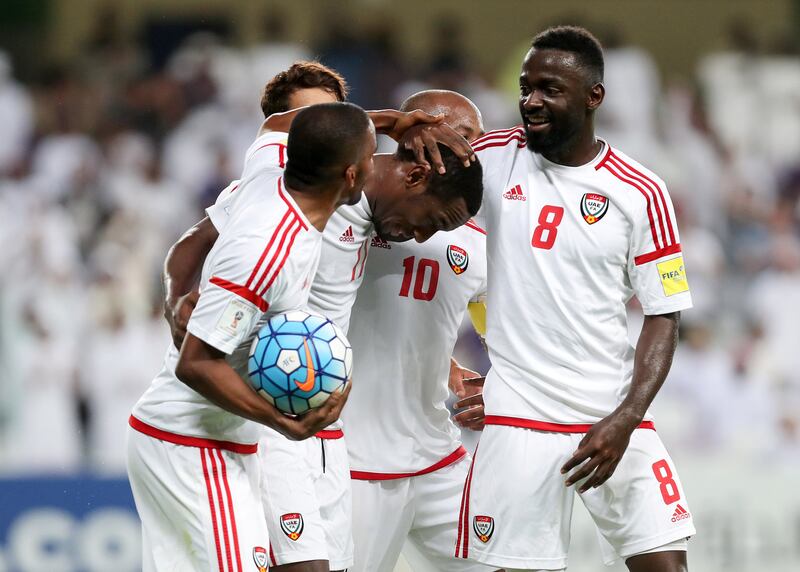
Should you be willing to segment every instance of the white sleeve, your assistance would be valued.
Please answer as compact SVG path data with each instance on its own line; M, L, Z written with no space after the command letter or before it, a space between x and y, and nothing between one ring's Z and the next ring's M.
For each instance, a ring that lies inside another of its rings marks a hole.
M219 233L225 228L230 212L230 204L234 197L234 193L239 188L240 180L234 180L219 194L214 204L206 208L206 213L209 219Z
M642 306L645 315L655 315L683 310L693 307L672 202L664 184L659 181L662 199L651 203L640 202L638 209L633 218L633 225L628 263L628 272L631 285Z
M272 275L265 266L269 258L263 255L269 249L270 233L247 232L233 237L224 235L219 238L225 241L214 254L211 264L209 281L204 284L196 307L193 312L187 327L188 332L227 354L232 353L252 332L261 317L268 312L270 303L278 297L283 288L283 282L280 278L280 266Z
M257 171L265 169L284 169L286 164L287 156L287 147L288 133L275 131L271 131L259 136L248 151L245 158L245 163L247 170L255 169Z

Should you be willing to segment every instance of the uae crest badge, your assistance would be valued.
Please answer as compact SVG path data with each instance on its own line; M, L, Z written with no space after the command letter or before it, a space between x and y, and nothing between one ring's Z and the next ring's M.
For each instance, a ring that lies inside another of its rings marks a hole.
M494 530L494 521L492 517L480 515L476 515L473 520L473 529L478 537L483 543L487 543L490 539Z
M266 572L268 568L268 564L267 551L264 547L256 546L253 550L253 558L257 568L259 572Z
M303 531L304 525L302 514L298 513L288 513L280 516L280 525L282 530L290 540L295 541L300 537Z
M447 260L451 268L456 275L459 275L463 273L467 270L469 262L469 256L466 250L455 245L449 245L447 248Z
M591 225L597 222L606 214L609 205L609 201L607 197L596 193L585 193L582 198L580 207L582 216L587 223Z

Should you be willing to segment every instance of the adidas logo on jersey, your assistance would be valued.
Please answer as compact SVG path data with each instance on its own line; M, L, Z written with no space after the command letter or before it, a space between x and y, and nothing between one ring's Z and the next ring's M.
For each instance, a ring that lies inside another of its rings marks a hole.
M342 234L339 238L340 242L354 243L354 236L352 226L348 226L348 227Z
M687 511L679 504L678 504L671 518L671 522L675 523L681 520L687 519L691 517L691 514Z
M522 190L521 185L518 184L512 188L507 192L503 194L503 198L510 200L526 201L527 199Z
M370 247L377 248L391 249L391 246L389 242L376 235L372 239Z

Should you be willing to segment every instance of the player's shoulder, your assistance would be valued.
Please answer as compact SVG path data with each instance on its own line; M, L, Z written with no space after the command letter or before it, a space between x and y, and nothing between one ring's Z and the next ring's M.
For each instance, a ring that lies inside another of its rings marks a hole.
M245 166L255 164L257 165L274 166L284 169L287 157L287 149L288 133L275 131L270 131L259 135L249 147L245 155Z
M644 207L655 201L663 201L668 192L664 180L649 168L616 147L607 144L606 149L594 168L604 178L603 187L615 195L614 199L623 200L634 205Z
M512 128L489 131L486 134L472 142L472 146L475 152L500 153L514 152L519 149L525 148L526 144L526 137L524 128L521 124Z
M457 229L462 235L476 242L484 242L485 244L487 234L485 229L480 226L474 219L469 219L466 223Z

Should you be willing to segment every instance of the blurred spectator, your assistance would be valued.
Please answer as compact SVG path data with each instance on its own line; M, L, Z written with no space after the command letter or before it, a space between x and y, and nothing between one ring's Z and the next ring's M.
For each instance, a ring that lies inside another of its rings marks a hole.
M33 104L30 96L26 89L15 81L13 77L13 70L10 58L5 52L0 51L0 123L3 127L3 136L0 140L0 176L7 174L20 162L24 160L33 135L34 127Z

